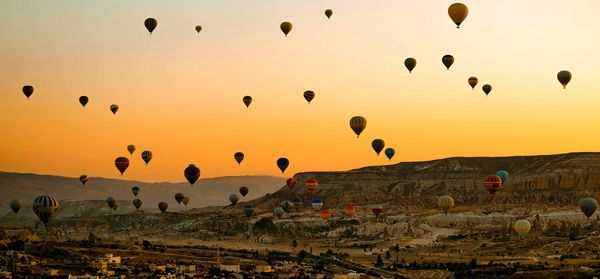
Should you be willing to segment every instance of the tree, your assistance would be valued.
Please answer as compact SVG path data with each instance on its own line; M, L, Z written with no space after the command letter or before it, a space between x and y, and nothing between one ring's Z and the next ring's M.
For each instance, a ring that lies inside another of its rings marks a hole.
M389 250L387 250L386 253L385 258L388 260L390 260L391 256L391 254Z
M395 252L398 253L399 253L400 250L399 245L400 244L396 244L395 247Z
M143 245L145 250L148 250L151 245L151 243L149 241L145 240L143 240Z
M292 247L296 248L298 245L297 241L294 239L291 244L292 246Z
M375 267L377 267L378 268L383 266L384 265L383 260L381 257L381 255L378 255L375 265Z

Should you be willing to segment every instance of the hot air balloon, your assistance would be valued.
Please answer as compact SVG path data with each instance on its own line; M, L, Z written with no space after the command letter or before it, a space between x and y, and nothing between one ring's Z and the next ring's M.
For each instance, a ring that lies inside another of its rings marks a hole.
M349 218L351 218L355 215L356 211L356 207L353 205L347 205L344 209L344 211L345 215Z
M184 175L185 177L192 186L193 186L195 182L199 179L201 173L199 168L194 165L195 164L189 164L184 171Z
M306 101L310 104L310 102L314 99L315 95L316 94L312 91L310 90L306 91L305 91L303 95Z
M417 63L416 59L412 58L406 58L404 62L405 66L409 71L410 74L414 68L415 68Z
M15 214L17 214L21 208L22 207L22 203L18 200L12 200L10 203L10 207Z
M238 196L235 194L231 194L229 197L229 201L230 201L232 206L237 204L237 203L239 200Z
M138 209L139 211L140 206L141 208L142 202L140 199L136 198L137 199L134 199L132 203L133 203L133 204L137 211Z
M296 179L292 177L293 178L288 178L286 182L287 187L291 190L293 190L293 188L297 185L297 181Z
M88 176L84 174L82 175L80 175L79 179L83 186L84 185L85 185L88 180Z
M316 189L318 186L318 181L314 178L309 178L305 183L305 185L307 189L310 193L314 193Z
M451 196L445 195L444 196L440 196L437 200L437 205L443 210L446 215L452 207L454 207L454 200Z
M468 79L468 83L472 88L473 90L474 88L478 83L478 78L476 77L469 77Z
M484 186L487 191L492 195L494 195L497 191L497 190L501 188L502 184L502 180L499 176L495 175L490 175L485 178L484 182Z
M182 200L183 202L184 197L185 196L181 193L176 193L174 197L178 204L181 204Z
M289 201L285 200L280 202L280 207L285 210L283 211L289 212L290 210L293 206L293 204Z
M482 89L486 95L486 96L491 92L492 88L492 86L488 84L486 84L482 86Z
M280 207L276 207L274 210L274 211L273 215L278 218L282 218L285 213L285 211Z
M316 198L311 201L311 205L314 210L317 211L321 210L321 209L323 205L323 201L320 199Z
M117 202L116 199L112 197L108 197L106 200L106 203L110 209L115 210L116 210L118 205L117 206Z
M149 32L151 34L157 26L157 20L153 18L147 18L144 22L144 24L146 28Z
M367 122L365 118L361 116L355 116L351 118L349 123L352 130L354 131L358 138L365 128L366 128Z
M163 213L165 213L167 211L168 207L168 203L164 202L160 202L158 205L159 210Z
M292 204L297 207L300 207L302 205L302 201L301 197L297 196L292 199Z
M320 211L320 215L322 219L326 222L329 222L330 221L330 217L331 213L328 209L324 209Z
M444 55L442 59L442 62L447 69L448 70L454 62L454 57L451 55Z
M188 204L190 200L190 198L186 196L186 197L183 198L182 203L185 204L183 205L187 207Z
M385 144L384 140L380 139L374 139L371 144L373 149L376 153L378 156L382 150L385 146Z
M281 171L283 174L285 170L286 170L289 165L289 160L286 158L282 157L277 160L276 163L278 167Z
M86 96L80 96L79 99L80 104L84 107L86 106L89 101L89 98Z
M531 228L531 223L527 220L517 220L514 225L514 229L518 234L518 235L522 237L526 235L527 235Z
M496 175L500 177L502 181L503 186L504 184L507 180L509 176L509 173L505 170L501 170L497 171Z
M254 209L252 205L245 205L243 208L243 212L246 217L249 217L253 215L254 211Z
M110 107L111 112L114 114L116 114L119 109L119 106L115 104L112 104Z
M141 189L137 186L135 186L131 188L131 190L135 197L136 195L136 198L138 194L140 190Z
M33 94L34 90L33 86L28 85L24 85L26 86L23 86L22 91L27 98L29 99L29 97Z
M151 151L146 150L141 153L141 157L146 164L146 165L150 162L153 157L153 155Z
M325 9L325 14L328 19L330 19L331 15L332 17L333 11L331 9L327 9L326 11Z
M281 31L285 34L286 38L287 36L292 29L292 24L289 22L283 22L280 25L280 27Z
M39 218L42 223L47 227L48 222L52 219L59 207L58 201L54 198L50 196L46 195L42 195L35 198L33 202L32 207L34 212Z
M244 197L248 194L249 190L248 187L244 186L240 187L239 190L240 194Z
M244 153L240 152L236 152L234 155L234 157L235 161L239 164L238 165L243 161L244 157Z
M376 205L373 205L371 209L373 213L374 213L377 218L383 211L384 210L382 206L378 204L374 204Z
M569 71L563 70L564 71L560 71L557 75L557 78L562 85L563 85L563 89L566 89L567 84L569 83L572 77L571 73Z
M243 99L243 103L246 105L247 109L252 102L252 97L250 96L244 96Z
M588 198L581 199L580 204L580 208L587 218L590 218L598 208L598 204L596 200L588 197Z
M384 152L386 156L389 160L391 160L395 154L395 150L392 148L386 148Z
M128 144L127 149L131 156L133 154L136 149L135 145L129 145Z
M202 29L203 28L199 25L198 24L195 28L195 29L197 32L198 34Z
M453 22L456 24L457 28L459 28L461 24L466 18L468 14L468 10L467 6L461 3L455 3L451 5L450 5L448 9L448 13Z
M129 160L125 157L118 157L117 159L116 157L115 164L116 167L120 172L122 176L124 172L125 172L129 165Z

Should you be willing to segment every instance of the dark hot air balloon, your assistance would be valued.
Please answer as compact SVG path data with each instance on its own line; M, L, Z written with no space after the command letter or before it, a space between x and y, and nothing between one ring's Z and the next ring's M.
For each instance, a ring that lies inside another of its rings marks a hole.
M374 213L377 218L383 211L384 210L382 206L378 204L374 204L376 205L373 205L371 209L373 213Z
M598 207L598 204L596 200L588 197L588 198L581 199L580 204L580 208L587 218L591 217L594 214Z
M86 96L80 96L79 99L80 104L84 107L86 106L89 101L89 98Z
M192 186L193 186L195 182L199 179L201 173L199 168L194 165L195 164L189 164L184 171L184 175L185 177Z
M277 159L276 163L278 167L281 171L283 174L289 165L289 160L286 158L282 157L282 158Z
M229 200L231 203L231 205L236 205L239 200L238 196L236 194L232 194L229 196Z
M253 215L254 211L254 209L252 205L245 205L243 208L243 212L246 217L249 217Z
M285 213L285 211L280 207L276 207L274 210L274 211L273 215L278 218L282 218Z
M287 36L290 32L292 29L292 24L289 22L282 22L280 25L280 27L281 31L285 34L286 38Z
M158 205L159 210L163 213L165 213L167 211L168 207L168 203L164 202L160 202Z
M482 89L486 95L486 96L491 92L492 88L492 86L488 84L486 84L482 86Z
M569 83L572 77L571 73L568 71L565 70L561 71L557 74L557 78L563 87L563 89L566 89L567 84Z
M331 15L332 17L333 11L331 9L327 9L326 11L325 9L325 14L328 19L330 19Z
M137 186L135 186L131 188L131 190L134 195L134 196L138 197L137 196L140 191L140 188Z
M234 154L234 158L235 160L238 164L239 166L243 160L245 156L243 152L237 152Z
M183 202L184 197L185 196L181 193L176 193L174 197L178 204L181 204L182 200Z
M474 88L478 83L478 78L476 77L469 77L468 79L468 83L472 88L473 90Z
M384 140L380 139L374 139L371 144L373 149L376 153L378 156L382 150L385 146L385 144Z
M199 25L198 24L195 28L195 29L197 32L198 34L202 29L203 28Z
M415 67L416 67L417 63L416 59L412 58L406 58L404 62L405 66L409 71L410 74Z
M116 199L112 197L108 197L106 200L106 203L110 209L115 210L116 210L118 205L117 206L117 202Z
M389 160L391 160L395 154L395 150L392 148L386 148L384 152L386 156Z
M136 198L137 199L134 199L132 203L133 203L133 204L137 211L138 209L139 211L140 206L141 208L142 202L141 200Z
M306 91L305 91L303 95L306 101L310 104L310 102L314 99L315 95L316 94L312 91L310 90Z
M131 156L133 153L136 149L135 145L129 145L128 144L127 149Z
M451 55L444 55L442 59L442 61L445 67L449 70L449 69L452 65L454 62L454 57Z
M115 104L112 104L110 107L111 112L114 114L116 114L119 109L119 106Z
M457 28L459 28L461 24L466 18L468 14L468 10L467 6L461 3L455 3L451 5L450 5L448 9L448 13L453 22L456 24Z
M154 31L157 26L157 20L153 18L147 18L144 22L144 24L146 28L149 32L151 35L153 31Z
M244 186L240 187L239 190L240 194L244 197L248 194L249 190L248 187Z
M15 214L17 214L21 208L22 207L22 203L18 200L12 200L10 203L10 207Z
M124 172L125 172L129 165L129 160L125 157L119 157L115 159L115 165L121 174L122 176Z
M354 131L358 138L360 135L364 130L366 128L367 122L365 118L361 116L355 116L351 118L349 123L352 130Z
M250 96L244 96L243 99L243 103L246 105L247 109L252 102L252 97Z
M141 153L141 157L146 164L146 165L150 162L153 157L153 155L151 151L146 150Z
M88 176L84 174L82 175L80 175L79 179L83 186L84 185L85 185L88 180Z
M24 85L26 86L23 86L22 91L24 95L28 98L33 94L34 90L33 86L28 85Z

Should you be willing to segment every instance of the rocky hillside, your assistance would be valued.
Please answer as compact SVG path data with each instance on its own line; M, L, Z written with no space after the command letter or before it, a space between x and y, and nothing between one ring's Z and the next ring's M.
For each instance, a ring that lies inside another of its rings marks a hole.
M557 155L501 157L457 157L424 162L405 162L394 165L369 167L341 172L313 172L299 173L294 176L298 181L298 185L292 192L285 188L267 197L263 197L253 202L258 206L271 207L280 201L299 196L308 202L313 196L324 199L326 207L338 208L347 204L368 205L377 203L386 204L388 209L400 207L404 209L434 207L436 196L448 194L455 198L457 205L492 205L492 199L483 186L483 180L487 175L494 174L499 170L507 170L510 174L509 179L493 200L493 204L500 205L540 206L555 207L571 205L577 205L580 198L590 195L600 199L597 193L600 188L600 153L571 153ZM308 193L303 183L312 176L320 182L314 196Z

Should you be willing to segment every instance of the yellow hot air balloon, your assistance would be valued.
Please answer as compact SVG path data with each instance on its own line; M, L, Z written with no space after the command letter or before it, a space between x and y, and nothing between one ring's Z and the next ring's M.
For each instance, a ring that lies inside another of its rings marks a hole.
M438 206L443 210L446 215L452 207L454 207L454 202L453 198L447 195L445 195L440 197L439 197L437 201Z
M531 228L531 223L527 220L519 220L515 222L514 227L515 231L522 237L526 235L527 235Z
M281 31L285 34L286 38L287 36L292 29L292 24L289 22L283 22L280 25L280 27Z
M468 8L465 4L461 3L453 3L448 9L448 13L453 22L456 24L456 25L458 29L463 21L464 21L468 14Z
M351 128L355 133L357 136L358 138L362 132L365 128L367 124L367 122L365 118L361 116L355 116L351 118L350 123L349 123Z

